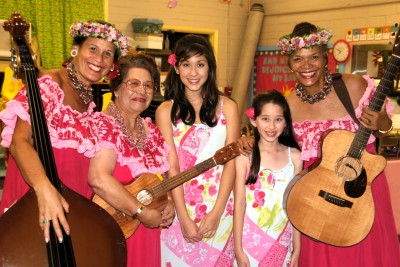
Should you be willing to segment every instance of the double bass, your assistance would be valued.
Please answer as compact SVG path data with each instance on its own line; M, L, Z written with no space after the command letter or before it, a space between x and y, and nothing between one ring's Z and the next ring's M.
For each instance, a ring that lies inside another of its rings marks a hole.
M58 176L37 79L38 68L30 48L25 39L24 34L30 26L22 18L19 13L13 13L11 19L4 23L5 30L10 32L13 40L12 63L16 67L15 71L24 81L27 91L34 145L48 177L53 185L70 205L70 212L65 215L71 228L71 235L67 235L63 230L63 242L59 243L52 225L50 225L50 242L45 243L43 233L38 224L38 206L35 192L31 189L0 217L0 266L106 266L126 266L126 243L122 230L112 217L103 209L91 201L76 193L64 185Z

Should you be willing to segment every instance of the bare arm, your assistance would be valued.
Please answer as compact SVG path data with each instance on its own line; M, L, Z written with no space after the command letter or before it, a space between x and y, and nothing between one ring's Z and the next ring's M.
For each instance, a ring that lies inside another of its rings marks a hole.
M62 240L62 232L60 227L62 226L67 234L71 231L63 211L68 212L69 206L65 199L61 195L54 187L48 178L38 155L33 146L33 142L31 138L32 134L31 126L25 121L21 120L18 117L10 147L10 152L14 158L22 175L27 183L32 187L36 194L38 202L39 214L39 224L44 230L44 237L47 243L50 236L50 224L44 220L51 221L59 240Z
M142 205L135 197L131 195L117 179L112 176L114 171L117 159L117 156L113 150L107 149L103 149L97 152L90 162L88 182L93 189L95 193L112 206L130 216L134 215ZM159 211L146 207L137 217L147 228L158 228L161 223L161 215Z
M297 229L293 227L293 250L292 257L290 265L290 267L296 267L298 266L299 258L301 247L301 234ZM294 166L294 175L297 175L303 168L303 162L301 159L301 153L298 149L291 148L292 162L293 160Z
M168 156L168 161L170 165L170 169L167 174L169 179L170 178L176 175L180 172L179 162L173 138L172 122L170 117L172 105L172 101L166 101L159 106L156 111L156 122L157 126L162 134L167 143L171 147L171 151ZM182 234L186 241L191 243L200 241L201 237L198 233L197 225L191 219L187 211L184 196L183 186L179 186L170 191L174 202L177 215L181 225Z
M233 227L234 249L237 262L239 267L245 266L249 266L249 260L247 255L243 249L242 241L244 220L246 211L246 189L245 184L247 171L249 168L249 158L245 156L241 155L235 158L236 172L236 178L234 188L234 214L233 216L234 220Z
M217 229L221 216L222 216L229 197L233 189L234 184L235 180L235 161L231 160L224 165L223 173L222 174L216 202L211 212L207 214L200 224L199 230L199 234L206 238L212 237L215 233ZM224 113L226 117L227 133L225 144L226 145L230 143L235 142L238 140L240 133L240 120L236 103L228 98L224 98Z

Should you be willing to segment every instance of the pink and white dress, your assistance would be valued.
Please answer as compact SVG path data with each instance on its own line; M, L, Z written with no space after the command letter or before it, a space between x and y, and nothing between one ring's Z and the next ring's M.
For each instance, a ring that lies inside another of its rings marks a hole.
M373 225L371 230L367 237L359 243L353 246L344 248L327 245L323 243L315 241L302 234L301 243L301 248L299 266L304 267L316 266L320 267L353 266L367 267L386 266L400 266L400 259L399 246L390 199L389 191L387 181L383 172L377 176L372 184L372 190L375 206L375 216ZM322 138L327 130L343 129L353 132L358 130L358 125L354 123L349 114L341 118L332 120L314 121L306 120L302 122L293 124L296 138L301 148L301 157L304 162L304 167L308 167L321 156L321 149ZM363 106L368 106L371 99L375 91L374 81L367 76L364 76L368 83L368 87L365 93L359 102L359 106L355 110L356 118L360 118ZM365 149L371 153L375 153L375 148L374 144L375 138L372 134ZM391 115L393 108L390 101L386 101L386 106L387 112Z
M284 192L288 184L294 176L294 165L291 159L290 150L288 146L288 163L282 168L278 170L273 170L267 169L261 166L258 178L255 184L246 185L246 213L244 219L242 238L242 246L249 259L250 266L269 267L276 267L289 266L293 249L293 244L292 227L284 210L282 205Z
M205 267L210 266L231 266L234 258L232 244L228 241L232 239L233 216L233 200L232 195L229 199L222 216L216 233L213 238L194 243L187 243L183 238L179 222L176 216L169 229L163 229L161 234L162 262L162 266L172 267L197 266ZM224 114L222 113L223 97L222 99L221 111L218 117L218 122L216 126L212 127L202 124L187 125L180 121L173 127L173 132L175 144L178 155L180 167L182 171L187 169L213 156L217 150L225 146L226 134L226 122ZM200 223L206 214L212 210L217 198L223 166L219 165L183 184L186 207L189 215L195 223Z

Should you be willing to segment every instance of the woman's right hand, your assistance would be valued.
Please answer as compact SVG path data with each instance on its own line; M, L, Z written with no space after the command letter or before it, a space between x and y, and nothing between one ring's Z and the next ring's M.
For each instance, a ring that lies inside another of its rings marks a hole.
M236 252L235 250L235 255L238 267L250 267L250 264L249 259L246 253L242 250L239 252L240 251Z
M198 231L198 227L196 223L188 217L189 218L183 219L185 220L180 220L181 231L184 238L186 242L191 243L193 243L198 242L202 240L202 236L200 235Z
M237 141L237 145L238 143L240 153L246 156L248 156L252 153L254 144L254 137L250 136L241 136Z
M162 214L158 210L147 207L144 207L142 211L137 217L137 218L145 227L150 228L158 228L162 223Z
M37 200L38 198L39 216L39 224L44 232L44 236L46 243L50 241L50 224L53 227L59 242L63 242L63 235L61 227L63 228L65 232L69 235L70 231L70 227L67 221L65 214L69 212L69 205L59 192L49 183L40 187L36 190Z

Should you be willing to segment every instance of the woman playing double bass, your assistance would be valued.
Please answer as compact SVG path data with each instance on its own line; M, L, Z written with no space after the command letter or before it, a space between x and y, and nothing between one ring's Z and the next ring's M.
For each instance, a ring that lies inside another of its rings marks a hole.
M113 69L114 63L119 56L127 54L129 47L127 38L112 25L103 21L75 22L70 29L70 34L74 38L70 59L62 69L40 72L38 82L58 174L60 179L64 185L86 198L90 198L94 194L87 181L89 161L98 148L97 142L99 132L97 122L102 114L94 112L94 105L91 85L95 82L100 80ZM63 241L62 227L67 234L74 231L70 226L65 215L72 207L50 182L47 176L42 163L33 145L31 121L29 115L29 107L27 103L26 88L22 88L15 98L7 103L7 109L0 113L0 118L5 125L2 134L2 146L9 148L10 154L2 199L0 205L0 216L31 188L36 193L39 208L38 223L43 230L45 242L48 242L50 237L50 219L59 242Z

